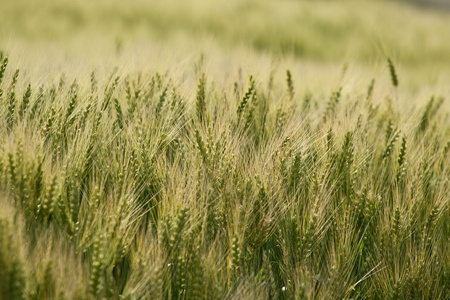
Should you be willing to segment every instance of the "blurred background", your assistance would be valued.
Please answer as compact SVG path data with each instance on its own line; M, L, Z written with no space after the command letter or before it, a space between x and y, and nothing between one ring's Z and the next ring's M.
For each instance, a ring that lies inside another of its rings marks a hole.
M106 64L130 68L150 68L176 61L181 63L203 55L207 61L222 61L215 66L229 65L229 59L243 66L280 62L304 64L304 69L313 69L323 76L327 68L342 69L343 64L365 70L369 67L371 72L385 68L386 56L391 57L399 70L403 85L412 90L419 84L444 85L448 82L450 66L450 0L420 0L399 1L365 0L196 0L185 1L177 0L154 1L142 0L127 1L111 0L15 0L2 2L0 12L0 48L8 52L12 60L19 66L34 72L40 78L52 74L52 70L86 72Z

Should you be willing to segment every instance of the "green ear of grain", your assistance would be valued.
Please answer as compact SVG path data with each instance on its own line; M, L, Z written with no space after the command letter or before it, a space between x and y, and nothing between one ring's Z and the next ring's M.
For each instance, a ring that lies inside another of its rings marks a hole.
M391 79L393 86L398 87L398 79L394 64L390 58L387 58L388 65L390 73Z
M295 95L294 86L291 73L290 70L287 70L286 73L287 77L286 78L288 90L290 100L292 100L293 99Z
M7 124L9 129L11 129L13 125L15 120L16 108L16 92L15 90L17 81L19 74L19 69L16 69L15 73L14 73L9 93L9 103L8 107Z
M8 64L8 57L4 57L3 60L0 65L0 84L1 86L4 75L6 69Z
M238 107L237 110L238 120L240 120L242 114L247 105L248 102L252 95L255 90L255 82L252 75L251 77L250 75L249 82L249 87L247 91L240 102Z
M206 101L205 103L206 96L205 92L206 84L206 77L204 73L202 73L201 77L200 77L197 89L196 104L196 113L199 120L201 123L204 119L206 114Z
M118 128L123 129L124 125L123 113L122 112L121 106L117 98L113 98L115 99L113 101L116 112L116 124L120 127Z
M367 95L366 99L368 100L372 98L373 91L375 83L375 79L372 79L368 87L367 94Z
M27 88L23 96L22 102L21 105L19 112L21 118L23 117L26 112L28 108L31 96L31 84L28 84Z

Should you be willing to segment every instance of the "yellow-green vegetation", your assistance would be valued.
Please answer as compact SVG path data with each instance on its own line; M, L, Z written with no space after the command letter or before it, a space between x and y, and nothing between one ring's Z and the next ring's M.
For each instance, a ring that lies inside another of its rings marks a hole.
M99 1L16 0L0 4L0 245L0 299L448 299L450 292L450 157L449 86L450 75L450 13L382 1L290 1Z

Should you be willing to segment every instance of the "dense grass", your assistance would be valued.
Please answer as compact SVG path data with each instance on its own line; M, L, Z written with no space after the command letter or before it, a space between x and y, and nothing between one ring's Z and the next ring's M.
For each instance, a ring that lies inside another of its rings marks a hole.
M450 292L450 122L449 89L450 43L448 14L385 1L251 1L55 1L18 0L0 4L0 72L0 299L448 299Z
M299 94L292 74L288 70L284 85L270 77L268 82L259 81L258 74L246 79L236 73L234 86L215 84L199 62L188 74L198 82L195 94L181 94L183 82L162 74L92 74L89 83L85 78L68 80L63 75L56 84L37 86L27 85L2 54L0 174L1 193L0 252L1 294L4 299L91 298L171 298L175 299L310 298L444 299L450 292L449 215L449 168L450 128L443 98L433 97L418 109L398 110L398 80L393 62L386 63L385 77L392 77L392 87L377 92L377 79L360 88L345 92L340 85L323 100L313 94ZM374 99L374 92L385 94Z

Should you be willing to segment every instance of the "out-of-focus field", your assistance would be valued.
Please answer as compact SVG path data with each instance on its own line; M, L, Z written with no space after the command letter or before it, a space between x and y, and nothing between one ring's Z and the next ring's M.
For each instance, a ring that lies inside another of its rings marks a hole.
M235 59L235 52L241 50L238 56L244 61L263 55L262 63L268 65L272 61L286 61L280 55L286 56L298 62L329 66L374 67L378 71L384 64L386 56L393 57L401 74L404 88L417 89L418 84L444 84L448 83L450 63L450 23L448 13L430 9L426 10L393 1L266 1L204 1L200 0L188 1L65 1L36 1L19 0L3 2L0 14L0 40L4 48L13 50L19 55L10 57L27 66L39 66L43 64L48 67L73 69L74 65L88 70L93 64L102 66L106 62L113 65L127 65L151 68L165 60L185 60L190 56L203 52L208 60L217 61L228 55Z
M346 0L236 0L222 1L17 0L0 2L0 300L29 299L448 299L450 292L450 48L450 12L443 6L417 1Z

